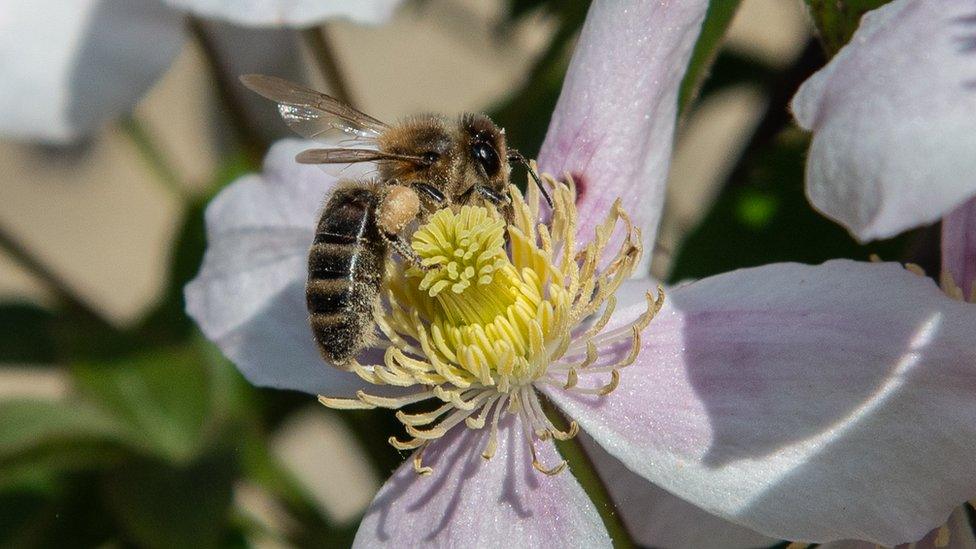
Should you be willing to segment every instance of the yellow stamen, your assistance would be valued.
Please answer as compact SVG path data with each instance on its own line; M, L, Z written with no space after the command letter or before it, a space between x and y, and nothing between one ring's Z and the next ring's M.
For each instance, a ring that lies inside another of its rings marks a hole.
M402 397L379 397L360 392L355 399L320 397L322 404L334 408L398 408L423 401L439 403L425 412L396 412L411 439L403 441L391 437L390 444L401 450L415 449L414 467L420 475L431 472L421 462L425 446L462 422L470 429L489 429L482 457L490 460L497 448L500 417L509 413L522 421L534 468L546 474L556 474L566 468L565 461L547 468L538 461L533 440L567 439L576 435L580 427L573 421L565 432L555 427L540 407L534 384L538 382L557 385L567 391L602 396L618 387L622 370L634 362L640 350L640 334L664 303L660 289L656 299L648 292L646 312L629 324L604 333L617 306L614 293L631 274L642 253L640 233L617 201L584 247L577 249L575 191L544 176L552 191L555 207L550 223L539 223L540 195L532 184L526 196L511 186L511 225L493 209L471 205L437 211L412 235L411 244L424 268L408 267L392 262L384 284L383 301L376 314L378 330L388 339L383 364L353 365L353 370L368 383L416 388ZM623 232L622 244L611 256L603 254L614 234ZM604 378L602 382L579 385L581 376L595 374ZM625 357L600 361L601 357L619 356L620 342L630 340Z

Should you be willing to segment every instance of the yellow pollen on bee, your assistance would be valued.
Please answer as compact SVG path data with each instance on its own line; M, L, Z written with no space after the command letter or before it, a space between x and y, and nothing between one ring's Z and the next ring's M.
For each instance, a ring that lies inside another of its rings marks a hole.
M540 223L540 194L532 185L525 196L514 186L510 189L513 210L510 225L492 208L468 205L436 211L411 237L411 246L421 261L420 268L392 262L385 279L383 300L375 315L376 325L387 341L383 364L353 364L352 370L370 384L415 388L415 392L393 397L373 396L361 390L355 399L320 396L321 403L337 409L376 408L398 409L424 401L434 402L427 412L396 412L411 439L403 441L391 437L390 443L400 450L415 449L414 466L419 475L432 472L422 464L423 448L463 422L468 429L489 429L482 457L489 460L495 453L500 418L509 413L521 420L535 468L549 475L565 469L565 462L546 467L537 460L534 440L572 438L579 430L574 421L565 432L555 427L544 412L535 389L540 383L583 394L602 396L613 392L620 380L620 370L635 361L640 349L640 335L663 304L663 292L647 293L645 312L628 324L606 331L616 304L614 294L642 256L641 236L617 201L586 245L577 250L575 195L571 187L544 176L555 203L550 223ZM614 234L622 234L621 244L611 256L604 253Z

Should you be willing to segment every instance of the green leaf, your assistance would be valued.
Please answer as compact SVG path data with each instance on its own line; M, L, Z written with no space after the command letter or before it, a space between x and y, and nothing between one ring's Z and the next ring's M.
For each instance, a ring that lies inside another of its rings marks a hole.
M125 448L133 443L128 429L114 418L100 410L84 403L73 403L38 400L8 400L0 402L0 490L20 489L32 491L47 489L59 472L104 467L116 462L125 452Z
M567 2L560 0L507 0L507 17L510 22L514 22L533 12L540 10L544 10L551 14L559 15L565 12L581 9L585 12L588 8L590 3L588 0L579 0L575 2Z
M259 417L262 408L258 395L260 391L248 382L230 360L228 360L214 344L200 335L196 335L190 343L201 358L209 376L211 391L211 413L208 421L215 426L233 423L237 424L259 422L263 419Z
M158 303L135 331L140 338L149 342L184 342L194 333L194 325L185 312L185 306L183 298L183 288L198 272L206 246L206 238L203 217L207 202L201 199L188 205L183 217L180 229L174 241L170 255L168 278L165 289Z
M44 497L35 493L12 492L0 494L0 544L4 547L24 547L29 546L28 540L32 541L36 534L38 523L42 522L45 514L49 507L49 501Z
M64 482L55 490L45 493L26 491L8 491L0 494L0 547L9 548L61 547L96 547L105 546L107 542L118 541L113 532L116 528L112 523L111 517L97 496L98 488L97 475L82 475L77 478Z
M233 482L237 474L236 460L232 454L220 452L205 455L186 466L174 466L165 462L150 460L132 460L106 477L104 484L105 502L133 542L141 546L156 548L215 547L220 543L229 528L228 524Z
M49 363L54 361L56 347L54 336L55 316L47 310L32 304L24 303L6 303L0 306L0 362L9 363Z
M817 29L819 38L826 53L831 57L847 44L855 32L864 13L877 8L889 2L891 0L805 0L814 23Z
M162 457L177 462L184 462L192 458L202 447L207 417L211 411L211 382L205 359L194 346L186 346L172 349L159 349L124 360L107 363L88 363L75 366L72 371L76 385L82 394L124 424L144 447Z
M88 405L39 400L0 400L0 462L34 450L38 448L54 444L67 444L83 440L121 441L126 439L126 428L113 417Z
M679 91L679 112L685 112L697 96L702 84L705 80L722 44L726 32L742 0L711 0L697 41Z

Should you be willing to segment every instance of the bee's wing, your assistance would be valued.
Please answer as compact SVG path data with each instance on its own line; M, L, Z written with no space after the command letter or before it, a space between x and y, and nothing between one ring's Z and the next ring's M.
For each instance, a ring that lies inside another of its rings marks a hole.
M296 162L304 164L344 164L396 160L415 162L423 162L423 157L383 152L373 149L341 148L330 148L326 149L311 149L300 152L296 157Z
M277 77L254 74L240 76L240 80L247 87L260 95L277 103L280 115L291 129L302 136L312 139L325 139L330 133L341 132L350 138L347 142L368 146L375 146L375 139L390 127L386 124L339 101L325 94Z

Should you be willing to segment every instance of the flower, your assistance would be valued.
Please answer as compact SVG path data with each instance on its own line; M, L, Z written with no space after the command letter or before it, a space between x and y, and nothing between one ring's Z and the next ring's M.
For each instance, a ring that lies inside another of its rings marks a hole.
M971 458L976 442L976 402L972 398L976 310L945 297L932 282L895 265L840 260L821 265L777 264L732 272L673 288L641 340L636 361L623 370L610 394L574 394L557 385L533 384L578 424L621 513L638 543L673 547L761 545L771 538L819 541L861 539L889 545L922 537L976 490ZM677 89L707 9L706 0L649 2L596 0L591 7L539 160L545 172L571 174L579 189L577 239L589 238L620 196L645 244L653 241L661 206L676 112ZM309 334L304 303L305 262L319 206L334 182L314 168L292 163L293 154L308 144L285 140L270 150L262 174L244 177L217 196L206 211L209 245L199 276L186 288L187 309L203 330L253 383L363 401L358 393L398 399L404 392L377 393L370 380L323 365ZM493 459L481 458L492 431L456 426L426 444L420 467L431 467L435 474L418 477L411 459L382 488L360 525L356 545L605 546L611 543L593 505L571 474L543 475L530 465L560 463L551 439L526 445L524 424L510 414L499 419ZM608 334L637 322L647 311L646 293L656 287L638 262L614 294L614 314L603 328ZM607 380L581 374L575 387L599 391ZM362 363L383 363L382 349ZM606 243L614 250L623 236Z
M573 422L568 431L559 430L544 413L536 390L553 385L573 393L606 396L618 386L621 370L635 363L642 333L663 303L664 296L647 294L647 311L627 324L605 332L616 305L615 293L642 255L639 235L617 200L587 246L577 253L575 193L569 188L546 179L552 184L555 207L550 224L540 223L539 192L532 186L526 200L514 185L510 192L514 221L509 225L493 210L471 205L437 211L412 237L412 246L423 266L395 269L385 284L387 291L382 313L375 321L388 342L383 364L365 366L353 360L352 371L371 384L414 388L409 394L386 398L358 390L356 399L319 396L320 402L332 408L399 408L428 400L443 401L434 411L396 414L413 439L403 442L391 436L390 443L400 450L415 450L414 471L429 475L433 470L422 465L422 454L430 442L442 438L452 428L462 423L475 430L490 426L482 457L492 459L498 445L499 421L508 413L520 418L535 469L552 476L565 469L565 461L548 467L538 460L534 440L567 439L576 435L579 427ZM605 257L605 246L619 224L625 230L621 245L613 257ZM578 386L581 376L603 375L602 385L586 389Z
M941 286L948 295L960 301L976 302L976 169L973 155L976 99L976 7L971 2L955 1L897 0L866 14L851 41L822 69L805 82L791 104L798 124L814 133L807 165L807 194L816 208L843 225L860 241L889 237L909 229L942 220L942 254ZM952 527L950 538L954 547L975 546L971 529ZM951 528L944 526L928 534L936 546L943 546ZM960 523L966 509L955 510L948 526Z
M976 198L973 198L951 211L942 221L941 244L941 257L942 261L941 284L944 290L955 299L976 303Z
M976 195L976 115L976 6L966 0L896 0L864 15L851 41L827 65L805 82L792 100L792 110L799 125L813 133L806 170L807 193L813 206L845 227L861 241L890 237L909 229L937 221Z
M171 0L172 8L157 0L132 2L124 0L41 0L29 2L7 2L0 16L0 135L21 139L68 143L95 130L99 125L132 109L169 66L185 42L183 9L254 26L275 27L312 25L329 17L347 17L363 23L378 23L388 19L398 0L227 2ZM273 29L253 30L243 37L239 28L215 28L214 39L234 54L232 69L240 73L272 67L279 69L298 56L297 45ZM282 53L271 63L266 64L269 50Z
M239 0L163 0L174 7L204 17L222 20L240 25L251 26L304 27L313 26L327 19L344 18L363 24L376 24L388 20L402 0L306 0L297 2L292 0L252 0L243 2Z

